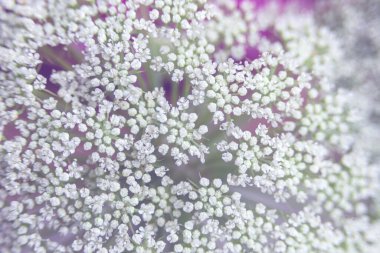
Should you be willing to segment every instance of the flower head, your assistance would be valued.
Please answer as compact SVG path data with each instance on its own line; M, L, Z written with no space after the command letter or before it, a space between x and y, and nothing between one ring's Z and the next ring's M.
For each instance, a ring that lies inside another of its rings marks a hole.
M1 161L0 178L0 251L9 252L258 252L363 252L378 249L377 238L372 236L379 227L378 219L371 216L378 191L378 169L371 159L371 153L357 139L361 137L362 112L351 102L356 93L333 83L337 80L335 70L345 56L341 41L333 32L319 24L310 13L299 14L276 1L264 6L257 6L252 1L182 0L12 1L0 2L0 53L0 99Z

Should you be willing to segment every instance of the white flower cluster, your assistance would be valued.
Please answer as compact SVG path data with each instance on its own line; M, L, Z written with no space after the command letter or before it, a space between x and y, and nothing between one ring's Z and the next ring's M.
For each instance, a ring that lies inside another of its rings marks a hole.
M376 160L380 152L378 144L380 136L378 133L378 127L380 116L379 105L380 97L378 81L380 77L380 65L378 64L380 55L380 33L378 27L380 23L380 18L378 14L380 10L380 3L375 0L367 0L349 1L349 4L345 4L340 0L334 0L329 3L325 2L319 3L317 11L317 20L324 25L328 26L339 36L343 38L342 42L345 56L345 64L342 64L333 77L338 85L344 87L348 86L355 91L358 98L353 101L357 107L362 108L362 117L367 120L362 120L361 129L361 139L365 148L369 149L377 155ZM318 15L323 12L325 15Z
M333 84L336 79L334 70L344 59L339 39L326 28L317 25L311 15L301 15L290 9L283 10L275 0L265 7L255 7L251 1L208 0L5 0L0 3L0 252L97 252L101 253L144 252L255 252L260 253L343 252L376 252L379 248L380 220L374 213L379 183L379 170L367 149L357 143L360 114L351 102L356 95Z

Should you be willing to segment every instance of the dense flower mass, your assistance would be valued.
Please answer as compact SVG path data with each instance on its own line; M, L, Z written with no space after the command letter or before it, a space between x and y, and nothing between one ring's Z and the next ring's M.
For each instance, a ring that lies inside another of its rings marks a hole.
M87 253L162 252L351 253L378 252L380 248L379 168L376 150L366 144L373 108L363 105L363 93L358 88L366 78L355 60L354 45L344 40L346 34L352 35L349 25L328 28L330 16L315 18L311 12L300 13L295 6L284 5L282 1L271 1L256 6L255 1L199 0L2 0L0 7L0 252L82 252ZM334 16L334 7L332 3L328 13ZM371 127L372 135L378 134L376 127ZM356 83L345 86L347 79Z

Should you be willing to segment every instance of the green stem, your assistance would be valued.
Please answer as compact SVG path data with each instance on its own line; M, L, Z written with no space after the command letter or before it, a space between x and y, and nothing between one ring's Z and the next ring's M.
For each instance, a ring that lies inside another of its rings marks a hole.
M42 48L41 49L41 55L45 56L47 60L48 60L59 65L60 66L65 70L68 71L73 69L70 63L66 61L66 60L62 58L57 54L55 53L53 49L47 46L46 46Z
M177 83L173 83L172 86L171 100L172 104L175 104L177 102L178 96L178 85Z

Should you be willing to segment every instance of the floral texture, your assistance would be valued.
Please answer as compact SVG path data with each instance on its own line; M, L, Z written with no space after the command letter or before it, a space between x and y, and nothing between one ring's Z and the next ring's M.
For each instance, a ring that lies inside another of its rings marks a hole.
M280 1L269 1L265 4L254 4L258 1L201 0L2 0L0 7L0 252L97 252L101 253L146 252L200 252L315 253L376 252L380 249L380 223L377 208L379 189L379 168L371 149L361 140L370 109L366 106L358 106L354 100L363 96L349 85L345 86L337 69L349 59L355 58L339 35L321 24L324 20L314 18L311 12L302 13Z
M380 95L378 85L378 80L380 80L380 66L379 62L380 54L380 31L378 28L380 24L380 2L375 0L349 0L346 5L340 0L335 0L328 2L322 2L318 4L317 13L319 22L327 26L336 34L345 39L341 41L345 50L345 64L342 64L334 76L336 84L340 86L350 87L359 99L355 102L358 107L363 107L362 112L367 114L366 117L370 120L364 121L361 139L366 149L370 148L379 160L380 149L378 143L380 139L380 135L378 131L378 126L380 122ZM361 71L354 71L359 68Z

